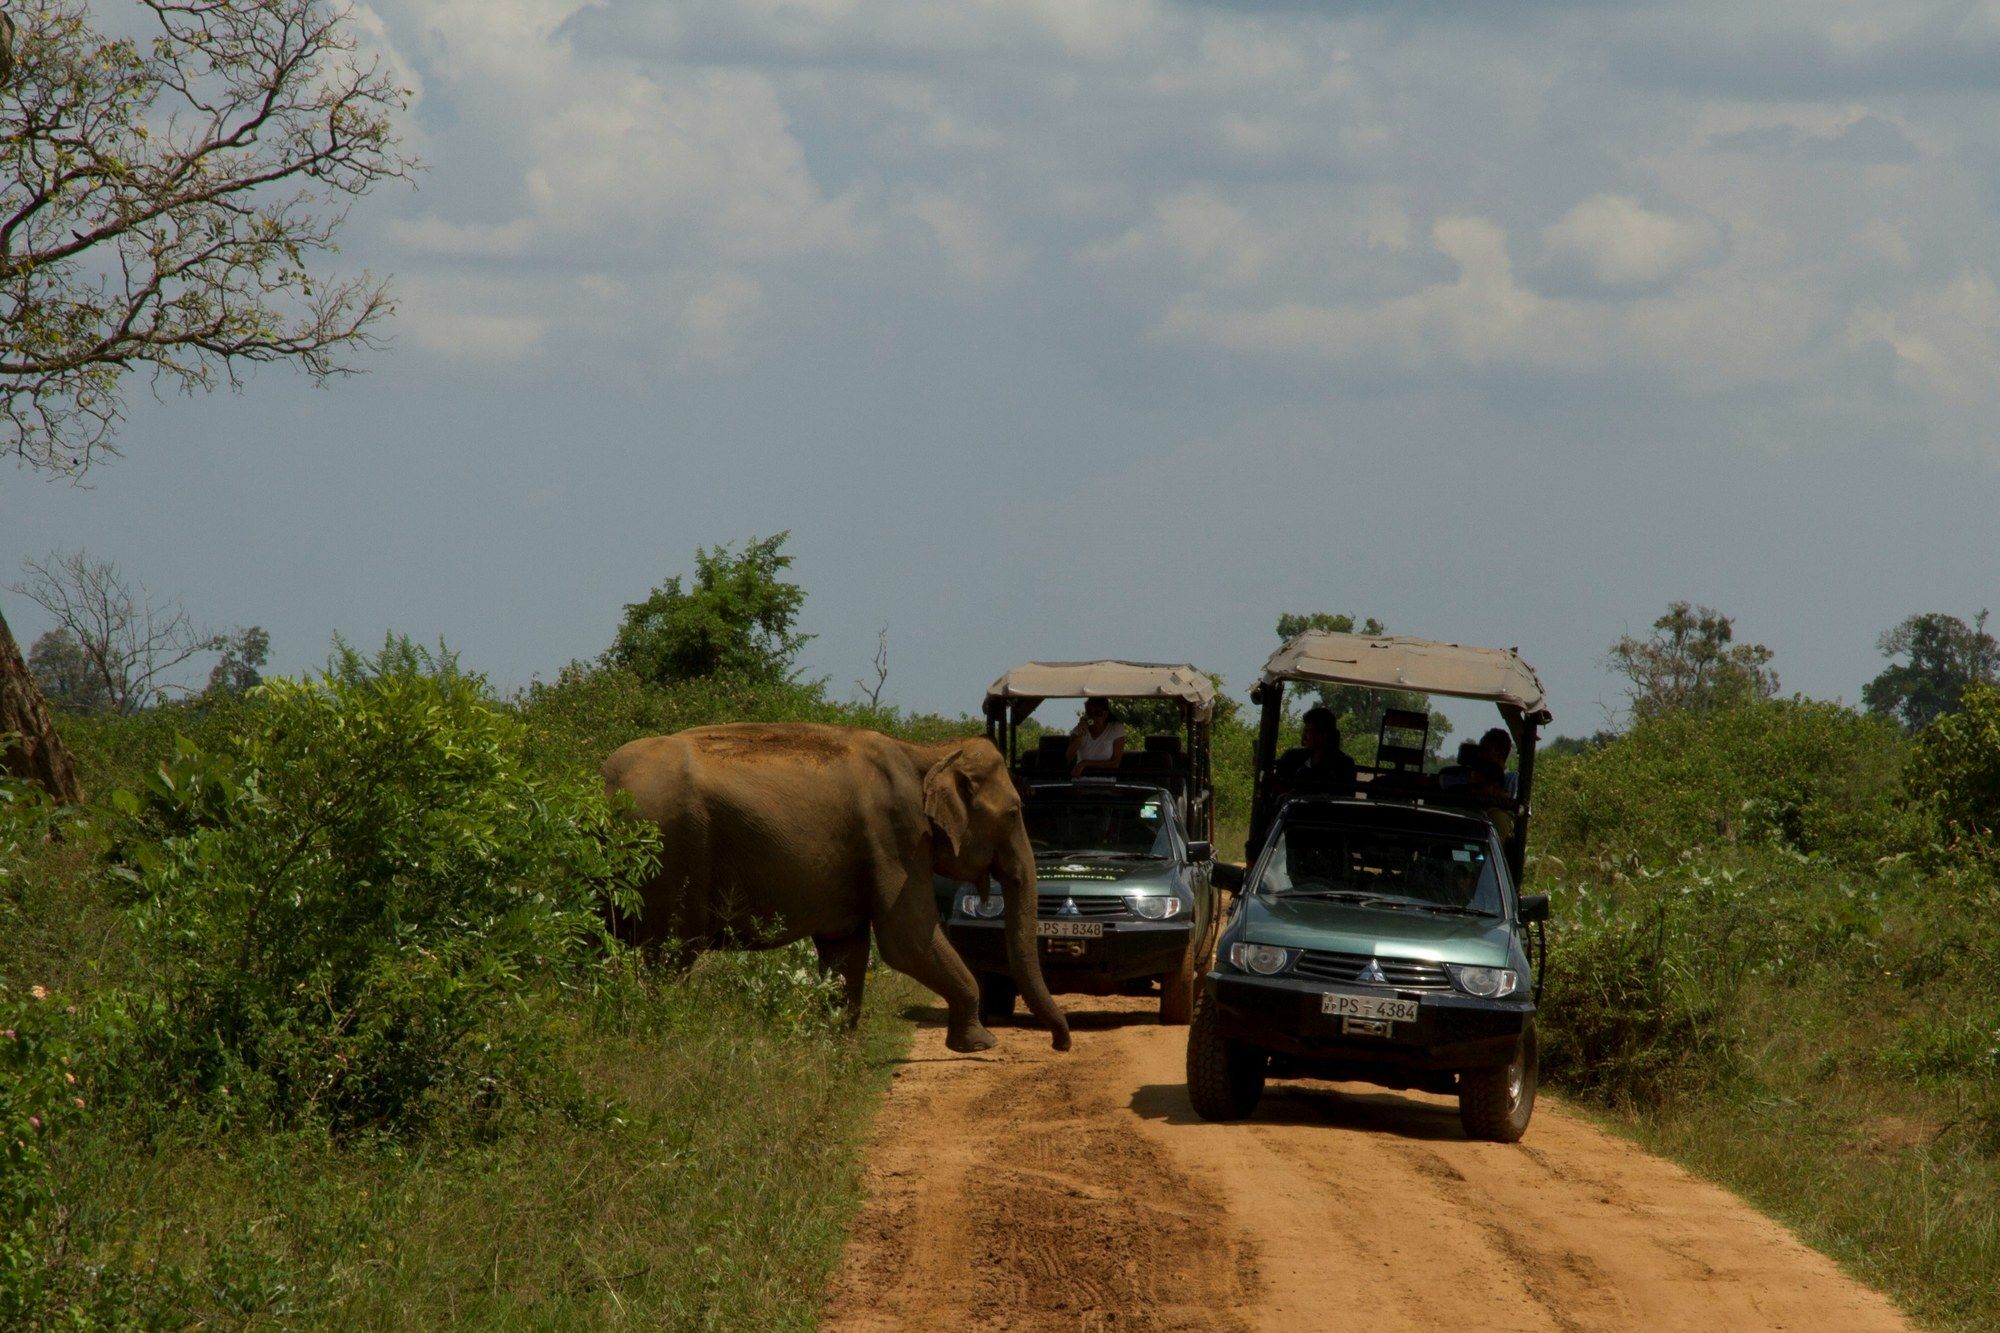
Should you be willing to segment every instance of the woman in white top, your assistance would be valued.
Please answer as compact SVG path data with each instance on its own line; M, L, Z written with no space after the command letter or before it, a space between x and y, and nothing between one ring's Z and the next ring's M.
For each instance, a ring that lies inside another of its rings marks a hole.
M1125 745L1125 727L1112 718L1110 705L1105 698L1093 697L1086 700L1082 718L1071 734L1067 755L1073 777L1080 777L1093 772L1113 773L1119 768Z

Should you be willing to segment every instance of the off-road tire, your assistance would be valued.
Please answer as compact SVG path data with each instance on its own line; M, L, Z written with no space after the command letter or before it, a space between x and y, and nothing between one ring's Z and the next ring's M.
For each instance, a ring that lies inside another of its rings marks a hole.
M1459 1076L1459 1105L1462 1128L1470 1139L1506 1143L1518 1142L1524 1134L1532 1114L1538 1082L1538 1043L1534 1021L1529 1019L1514 1059L1508 1066L1462 1071Z
M1265 1053L1232 1041L1222 1034L1215 999L1204 987L1195 998L1188 1040L1186 1062L1188 1091L1194 1111L1205 1121L1225 1121L1242 1119L1252 1113L1264 1089L1268 1058Z
M979 993L979 1014L982 1022L989 1024L1010 1021L1014 1013L1017 995L1017 985L1010 975L982 973L978 975Z

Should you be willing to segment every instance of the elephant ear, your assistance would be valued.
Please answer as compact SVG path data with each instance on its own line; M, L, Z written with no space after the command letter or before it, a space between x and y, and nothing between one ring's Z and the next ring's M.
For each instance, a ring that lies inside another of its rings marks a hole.
M965 764L963 750L958 750L932 767L926 774L923 787L923 807L925 816L937 836L943 840L953 861L957 859L967 840L970 817L969 805L972 777Z

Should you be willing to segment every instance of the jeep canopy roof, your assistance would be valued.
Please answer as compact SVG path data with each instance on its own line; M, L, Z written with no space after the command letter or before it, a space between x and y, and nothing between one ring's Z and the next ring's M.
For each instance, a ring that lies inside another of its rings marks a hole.
M1295 636L1269 657L1259 683L1287 680L1314 681L1489 701L1542 726L1551 720L1541 682L1533 669L1512 649L1480 648L1400 636L1382 637L1315 631Z
M1026 718L1043 699L1101 696L1108 698L1154 698L1178 700L1196 721L1208 721L1216 693L1210 678L1191 665L1102 660L1086 662L1028 662L1007 671L988 688L987 707L990 716L1007 700L1017 721Z

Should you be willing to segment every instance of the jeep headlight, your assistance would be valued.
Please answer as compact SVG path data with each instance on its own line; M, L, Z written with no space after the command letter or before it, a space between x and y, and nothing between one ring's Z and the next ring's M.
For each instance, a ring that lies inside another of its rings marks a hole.
M988 919L1000 916L1004 909L1004 901L1001 894L995 893L983 896L975 892L968 892L961 896L959 902L960 913L966 917Z
M1183 909L1184 903L1179 896L1171 894L1155 895L1138 895L1128 898L1128 903L1134 914L1143 919L1156 921L1176 917Z
M1456 987L1465 993L1482 998L1501 998L1516 992L1519 977L1512 969L1446 964L1447 971Z
M1260 975L1274 975L1283 971L1289 966L1294 955L1294 950L1274 946L1238 942L1230 946L1229 955L1231 963L1239 969Z

